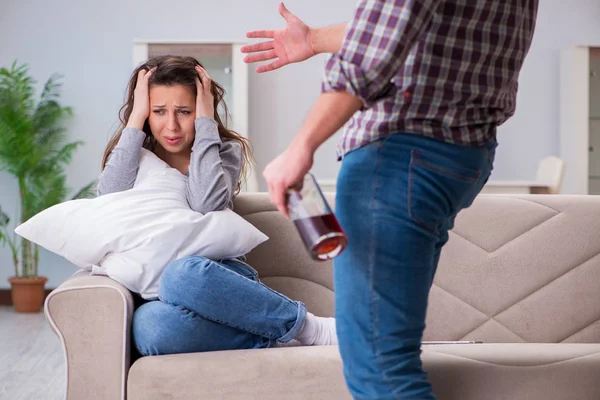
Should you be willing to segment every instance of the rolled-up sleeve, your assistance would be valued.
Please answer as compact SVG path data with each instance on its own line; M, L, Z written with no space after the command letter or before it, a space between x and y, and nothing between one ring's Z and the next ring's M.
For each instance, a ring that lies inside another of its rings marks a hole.
M345 91L361 99L365 107L369 107L387 90L391 80L407 57L412 47L431 21L436 9L441 2L440 0L410 0L404 1L367 0L359 2L353 19L349 25L340 52L331 56L327 62L321 92Z

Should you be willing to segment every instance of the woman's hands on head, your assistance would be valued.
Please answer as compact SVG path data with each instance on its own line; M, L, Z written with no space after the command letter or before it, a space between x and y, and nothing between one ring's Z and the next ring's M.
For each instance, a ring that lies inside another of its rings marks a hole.
M127 122L127 127L135 128L139 130L143 130L144 125L150 114L150 99L149 80L158 67L156 66L148 70L144 68L138 71L136 85L134 91L134 98L132 111ZM195 69L197 76L195 80L197 92L195 108L196 118L201 117L206 117L214 119L215 113L214 96L212 92L212 82L210 77L205 69L199 65L196 65Z
M196 70L198 74L196 81L197 94L196 99L196 118L201 117L206 117L214 119L214 96L211 89L212 85L211 79L206 70L199 65L196 65Z
M149 70L141 69L138 73L136 85L134 92L134 103L132 111L127 123L127 127L130 127L142 130L145 122L148 117L150 112L149 91L149 80L157 67L155 67Z

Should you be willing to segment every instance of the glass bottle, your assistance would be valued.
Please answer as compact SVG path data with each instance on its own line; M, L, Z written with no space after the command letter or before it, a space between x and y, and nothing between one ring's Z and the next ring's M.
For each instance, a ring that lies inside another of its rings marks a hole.
M309 172L299 184L289 189L287 193L287 205L289 214L312 258L316 260L323 261L334 258L344 250L347 244L347 238L338 221L333 213L316 180Z

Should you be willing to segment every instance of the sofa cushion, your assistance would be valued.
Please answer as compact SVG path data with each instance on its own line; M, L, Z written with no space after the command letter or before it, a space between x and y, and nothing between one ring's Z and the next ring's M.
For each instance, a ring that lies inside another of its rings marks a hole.
M308 400L312 399L335 400L351 400L352 398L346 388L343 376L340 356L336 346L314 346L214 352L145 357L135 362L130 370L128 380L128 400L181 400L185 399L238 400L279 400L286 399Z
M264 400L296 399L301 400L311 399L334 400L351 399L343 380L341 359L335 346L228 351L148 357L138 360L131 368L128 381L128 400L180 400L192 398L239 400L257 399ZM515 400L519 399L544 400L597 400L600 389L600 344L483 344L461 345L424 345L423 361L438 400Z
M598 399L600 395L600 344L476 344L474 345L446 345L424 346L423 357L424 367L428 374L439 400L591 400Z
M262 282L293 299L304 302L309 310L316 315L328 317L334 315L334 302L332 265L331 261L314 261L309 255L293 223L282 216L270 202L268 197L263 193L246 193L235 200L234 210L268 236L269 240L259 245L251 252L247 256L248 263L258 270ZM326 194L329 203L333 205L334 199L332 194Z
M478 339L487 342L524 342L555 343L565 342L600 343L600 299L598 289L600 278L600 196L514 196L480 195L472 206L459 214L447 245L442 252L440 263L431 293L425 340L455 340Z
M496 195L479 195L471 207L459 213L447 246L443 249L435 281L430 295L425 340L482 340L486 342L588 342L600 342L600 302L598 298L598 283L600 279L600 196ZM286 295L302 301L318 315L333 316L334 303L331 262L320 263L310 259L292 223L282 217L264 194L245 194L236 200L235 210L269 236L270 240L256 247L248 256L248 260L259 272L264 281ZM329 194L329 200L333 205L333 196Z

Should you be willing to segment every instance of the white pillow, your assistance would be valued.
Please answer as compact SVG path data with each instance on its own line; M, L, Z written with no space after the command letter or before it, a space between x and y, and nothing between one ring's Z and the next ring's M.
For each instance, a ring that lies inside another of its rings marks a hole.
M186 185L187 177L171 167L148 150L142 149L140 166L134 187L129 190L108 194L97 198L67 201L44 210L16 228L17 234L65 258L80 268L99 270L128 288L148 299L157 297L159 279L165 266L172 261L186 256L199 255L214 259L234 258L245 254L269 238L240 216L229 209L209 213L205 215L191 210L186 199Z

